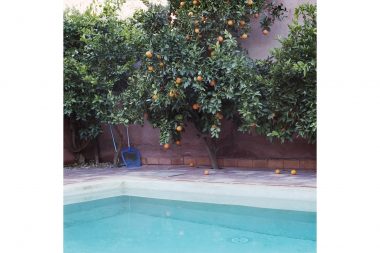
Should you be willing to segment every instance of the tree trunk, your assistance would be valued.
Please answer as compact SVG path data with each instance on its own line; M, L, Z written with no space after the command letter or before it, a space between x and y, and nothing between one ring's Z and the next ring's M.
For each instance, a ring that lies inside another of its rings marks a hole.
M123 144L123 134L121 130L120 130L118 126L115 126L118 144L117 142L117 150L114 154L113 164L116 168L117 167L119 163L119 159L121 151Z
M71 119L70 121L71 139L71 150L76 158L76 161L80 164L84 164L85 162L85 158L82 152L88 145L91 142L88 140L83 143L81 143L78 145L77 141L76 128L75 124Z
M211 163L213 169L220 169L217 162L215 149L212 145L212 144L208 139L207 137L203 137L203 141L204 139L206 149Z
M98 137L96 137L95 140L94 151L95 165L98 166L99 164L99 150L98 141Z
M83 154L81 153L79 153L77 157L78 157L77 160L80 165L83 165L85 162L85 158Z

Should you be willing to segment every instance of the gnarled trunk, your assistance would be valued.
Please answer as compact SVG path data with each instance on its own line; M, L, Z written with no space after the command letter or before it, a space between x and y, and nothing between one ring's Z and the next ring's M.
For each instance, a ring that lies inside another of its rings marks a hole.
M94 153L95 165L98 166L99 164L99 149L98 136L97 136L94 141L95 142L94 145Z
M76 130L77 130L75 124L71 119L70 121L71 139L71 150L74 154L76 158L76 161L80 164L84 164L85 162L85 158L82 152L88 145L90 142L90 140L86 140L85 142L81 142L80 144L77 143L77 139Z
M211 163L212 168L217 170L221 168L218 166L216 155L216 150L211 140L207 137L203 137L203 138L208 155Z
M117 139L117 149L115 153L114 152L113 164L116 168L117 167L119 163L119 159L121 151L123 144L123 134L121 130L120 130L118 126L115 126Z

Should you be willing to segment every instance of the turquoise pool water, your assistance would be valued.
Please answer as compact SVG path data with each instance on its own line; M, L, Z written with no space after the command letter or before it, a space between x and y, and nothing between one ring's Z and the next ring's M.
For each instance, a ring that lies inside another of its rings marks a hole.
M311 212L290 211L248 207L187 202L124 196L115 197L64 206L64 253L183 253L249 253L302 253L316 252L316 214Z

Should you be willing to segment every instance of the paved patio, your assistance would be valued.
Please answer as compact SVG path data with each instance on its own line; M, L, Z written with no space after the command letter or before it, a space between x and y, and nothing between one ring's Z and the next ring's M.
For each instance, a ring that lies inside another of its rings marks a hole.
M73 185L86 182L100 182L105 180L126 178L131 179L135 178L140 179L178 181L229 184L260 185L276 186L299 187L316 188L316 172L309 170L297 170L298 174L294 176L290 174L290 170L282 170L282 174L275 174L273 170L263 169L264 170L254 169L245 169L227 168L216 171L214 170L209 170L210 174L206 176L202 173L209 167L202 167L194 168L183 166L146 165L136 169L126 169L125 167L117 168L64 168L64 185Z

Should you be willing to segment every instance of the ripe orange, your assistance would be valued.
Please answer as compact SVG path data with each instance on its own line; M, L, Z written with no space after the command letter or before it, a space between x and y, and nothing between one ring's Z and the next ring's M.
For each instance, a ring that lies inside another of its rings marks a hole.
M159 65L160 67L164 67L164 63L162 62L160 62Z
M168 150L170 148L170 144L166 143L167 144L163 144L165 145L163 146L165 150Z
M158 54L156 55L157 59L161 59L161 55Z
M193 3L193 5L198 5L200 3L196 0L194 0Z
M197 81L201 82L203 79L204 78L200 75L197 76Z
M224 116L219 112L218 113L217 111L216 116L219 120L222 120Z
M228 20L227 23L229 26L233 26L234 22L233 20Z
M148 66L148 70L149 72L153 72L154 71L154 67L152 66Z
M198 110L200 107L201 106L197 103L196 103L192 105L192 107L194 110Z
M294 169L292 170L291 171L291 175L296 175L297 173L298 172Z
M193 16L193 12L189 12L188 15L189 16Z
M210 83L210 86L214 87L215 85L216 87L216 80L212 80Z
M179 77L177 77L175 82L177 83L175 84L179 84L178 85L182 83L182 79Z
M199 33L200 29L199 31L199 28L196 28L194 29L195 33Z
M180 2L180 7L184 7L185 6L185 2Z
M202 16L202 21L205 23L207 19L205 16Z
M221 43L222 43L224 39L223 38L222 36L218 36L217 40Z
M174 143L176 143L176 145L180 145L182 143L178 140Z
M146 55L147 58L152 58L153 57L153 53L151 51L147 51L145 55Z
M275 174L280 174L281 173L280 169L276 169L275 172Z
M154 100L157 100L158 99L158 95L156 94L152 96L153 101Z
M242 34L240 38L243 39L247 39L248 37L249 36L245 33L243 34Z
M186 35L186 40L191 40L191 36L190 35Z
M181 132L183 130L182 126L177 126L176 129L176 131Z
M195 26L198 26L199 22L200 21L196 20L194 22Z
M172 89L169 93L169 97L175 97L176 96L176 92L173 90Z
M248 0L247 3L247 4L251 6L252 4L253 6L253 0Z
M245 24L245 21L244 20L240 20L239 23L242 28Z
M208 170L204 170L204 175L209 175L209 171Z
M269 33L270 32L266 29L265 29L261 32L265 35L268 35Z

